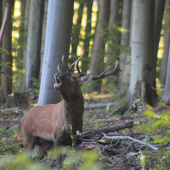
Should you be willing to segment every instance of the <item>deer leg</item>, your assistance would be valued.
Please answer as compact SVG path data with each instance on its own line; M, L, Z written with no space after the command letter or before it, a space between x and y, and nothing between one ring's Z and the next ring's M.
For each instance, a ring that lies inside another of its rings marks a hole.
M25 137L23 137L23 145L24 149L30 152L30 156L32 159L32 154L35 144L34 138L29 139Z
M63 160L62 154L60 154L60 155L57 159L57 168L62 168L63 164L62 166ZM54 142L54 148L56 149L60 147L62 145L59 143L59 139L56 139Z
M40 160L44 158L44 157L47 153L48 149L49 151L53 144L52 142L45 141L47 142L42 142L44 143L40 146L39 153L38 151L39 156L38 156Z

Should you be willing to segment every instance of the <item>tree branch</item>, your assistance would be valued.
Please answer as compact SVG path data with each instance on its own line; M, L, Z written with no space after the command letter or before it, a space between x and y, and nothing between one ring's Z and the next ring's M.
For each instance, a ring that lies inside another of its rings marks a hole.
M148 144L137 139L135 139L129 136L106 136L105 133L102 139L105 139L116 140L114 139L119 140L117 139L121 140L119 139L123 140L127 139L141 144L144 145L146 145L152 149L156 151L158 150L158 148L150 144Z

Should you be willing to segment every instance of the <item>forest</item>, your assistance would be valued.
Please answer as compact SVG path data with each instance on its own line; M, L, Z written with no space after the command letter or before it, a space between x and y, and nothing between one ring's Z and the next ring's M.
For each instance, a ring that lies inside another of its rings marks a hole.
M54 169L73 170L162 170L170 169L170 122L170 0L0 0L0 124L0 170L40 170Z

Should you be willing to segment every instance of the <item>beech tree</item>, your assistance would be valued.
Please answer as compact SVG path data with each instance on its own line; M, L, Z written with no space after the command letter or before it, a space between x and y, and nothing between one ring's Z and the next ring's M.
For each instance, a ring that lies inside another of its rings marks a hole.
M59 92L55 89L54 88L54 76L53 76L57 71L57 67L59 64L60 70L64 70L65 66L63 65L62 60L62 56L65 55L65 58L68 59L70 43L71 36L72 24L73 10L74 0L54 0L49 0L48 4L47 23L46 33L45 46L42 73L40 91L38 105L50 104L54 104L60 101L61 99ZM66 62L67 64L67 59Z
M153 0L149 0L145 1L141 0L134 0L133 9L133 17L132 40L131 44L132 48L131 53L131 65L130 84L128 92L126 96L127 103L130 105L130 103L135 99L139 97L137 96L141 97L142 101L147 103L151 105L155 105L157 101L156 98L156 92L154 88L153 90L153 85L155 80L154 73L154 65L152 61L153 57L153 52L154 44L153 46L154 36L154 7L155 1Z
M121 94L125 93L128 89L129 82L130 66L129 56L127 56L127 52L124 51L125 48L129 47L130 43L130 30L131 12L131 0L123 0L123 4L122 19L122 25L123 31L121 37L121 44L122 48L120 56L120 67L122 70L119 75L119 86L120 92Z
M7 6L4 4L8 3L9 5L9 14L6 25L5 30L3 36L2 48L8 51L8 53L6 53L6 52L2 54L2 80L1 91L4 97L5 95L5 97L9 96L7 95L12 93L12 56L11 52L12 48L12 17L14 4L14 0L3 0L3 15Z
M153 63L154 63L153 68L156 68L157 60L157 56L159 45L160 38L162 26L163 15L164 13L165 4L165 0L155 0L155 8L154 23L154 46ZM156 69L154 69L154 76L155 80L156 80ZM156 88L156 81L154 82L153 87Z
M33 78L36 79L40 78L39 77L40 63L40 54L41 44L42 26L43 15L44 5L44 0L31 0L29 17L28 32L27 42L26 61L25 77L24 82L25 80L23 87L22 92L31 88L33 89L35 88L34 85Z
M78 15L77 23L74 25L72 33L72 55L75 56L77 55L77 48L79 43L79 39L81 27L81 24L83 12L84 4L85 0L80 0L78 1L80 5L78 11L77 9Z
M170 44L169 47L169 51L168 60L167 67L166 80L164 88L164 90L162 98L167 104L170 104Z
M164 36L164 52L163 57L161 63L160 78L161 81L164 85L165 83L167 69L168 55L169 51L170 35L170 19L169 15L170 11L170 0L166 0L165 9L165 21Z
M43 23L42 28L42 32L41 47L41 60L40 64L41 62L40 71L40 77L39 75L41 81L42 70L43 64L44 54L45 44L46 32L47 18L48 3L48 0L45 0L44 9Z
M89 67L89 45L91 37L91 24L92 10L93 0L86 0L87 10L87 14L86 25L85 32L84 47L84 55L82 59L82 63L83 63L81 67L82 68L82 72L85 73L86 73Z
M105 39L101 33L102 30L105 29L108 24L109 18L110 4L110 0L99 0L99 6L98 19L96 28L96 32L94 42L93 49L90 66L90 72L93 73L95 74L93 75L98 75L102 72L103 68L104 57L105 43ZM97 81L97 82L90 83L91 85L90 90L93 91L101 91L101 81Z
M27 41L28 29L29 16L30 8L30 0L26 0L25 10L24 19L24 42L23 57L23 66L25 69L26 63L26 54L27 47L27 43L26 39ZM26 85L22 86L25 87L25 86Z

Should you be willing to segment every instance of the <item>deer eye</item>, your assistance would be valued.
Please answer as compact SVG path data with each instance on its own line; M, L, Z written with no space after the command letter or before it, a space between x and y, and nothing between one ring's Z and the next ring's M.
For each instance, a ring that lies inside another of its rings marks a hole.
M71 77L73 78L71 79L76 80L76 77L74 76Z

